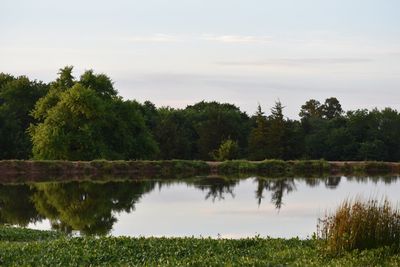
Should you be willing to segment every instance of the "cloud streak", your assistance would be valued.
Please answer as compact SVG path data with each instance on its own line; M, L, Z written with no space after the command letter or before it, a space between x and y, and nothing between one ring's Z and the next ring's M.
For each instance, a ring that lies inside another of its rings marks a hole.
M155 35L138 36L134 36L126 38L127 41L135 43L155 42L156 43L175 42L179 42L180 40L181 39L176 36L175 36L167 34L153 34Z
M280 58L278 59L271 59L260 61L224 61L216 62L217 65L232 66L256 66L254 67L261 66L275 66L279 65L284 66L291 66L314 65L330 65L349 64L368 63L374 61L369 58Z
M269 36L264 36L242 35L217 35L205 34L197 36L193 36L187 35L180 36L168 34L153 34L151 35L144 35L132 36L124 39L130 42L136 42L134 43L143 42L169 42L192 41L206 41L222 43L240 43L247 44L266 43L270 43L274 40Z
M273 39L269 36L262 36L242 35L210 35L206 34L201 37L202 40L218 42L225 43L270 43Z

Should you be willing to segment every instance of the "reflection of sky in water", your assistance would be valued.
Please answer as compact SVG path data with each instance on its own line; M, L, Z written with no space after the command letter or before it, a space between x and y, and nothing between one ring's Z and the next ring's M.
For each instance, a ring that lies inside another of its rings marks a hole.
M333 210L345 199L360 196L367 198L373 196L380 199L385 196L394 203L400 202L400 182L397 180L387 184L382 181L375 182L369 181L360 182L343 178L336 188L329 188L323 180L313 187L306 184L305 180L294 180L295 188L290 192L284 191L280 210L279 211L271 201L272 191L264 191L260 206L256 197L258 183L252 178L240 181L240 182L235 186L230 187L232 192L223 193L223 198L213 197L206 198L207 192L181 182L167 185L157 186L149 193L144 194L135 205L135 211L130 213L122 212L115 214L118 220L113 226L111 235L142 236L206 236L239 237L256 236L289 237L298 236L303 238L310 235L316 230L317 218L322 217L326 211ZM40 223L28 225L32 228L43 229L50 229L49 221L45 220Z

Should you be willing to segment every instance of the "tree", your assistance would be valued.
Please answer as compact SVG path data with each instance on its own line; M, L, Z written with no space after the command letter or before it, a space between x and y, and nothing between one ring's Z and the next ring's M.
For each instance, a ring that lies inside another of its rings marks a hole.
M104 74L94 74L93 70L88 70L83 73L80 78L79 83L83 85L83 86L93 90L100 96L104 98L110 98L117 97L117 91L114 89L113 84L110 78Z
M267 158L283 159L284 148L285 126L285 122L283 114L283 107L280 101L276 101L274 106L271 110L271 114L268 118L269 125L267 133Z
M310 99L312 100L308 100L305 104L301 106L301 109L299 115L302 118L300 119L305 119L313 117L316 118L322 118L322 107L319 101L318 101L314 99Z
M74 160L90 160L98 158L105 158L106 154L106 146L105 141L101 135L101 130L104 119L107 113L105 105L93 90L86 88L79 84L75 84L71 89L67 90L61 94L59 102L52 108L48 112L43 122L31 127L30 132L33 144L33 154L35 159L51 159Z
M216 102L206 102L202 101L192 106L188 106L184 111L189 121L191 121L195 132L196 147L195 158L199 159L208 160L212 159L212 152L218 148L222 141L230 138L237 141L240 148L246 147L248 135L250 128L248 115L232 104L223 104Z
M26 76L21 76L16 78L10 75L0 74L0 159L29 159L31 155L31 151L32 145L29 136L26 131L30 124L34 122L33 118L29 114L38 99L42 97L48 90L48 86L43 83L35 81L30 81Z
M331 119L336 118L341 116L343 112L341 105L337 99L338 98L332 97L326 99L324 104L321 107L321 112L323 117L327 119Z
M56 88L62 91L71 88L75 83L75 79L73 75L72 76L73 66L65 66L64 68L60 69L59 70L58 74L59 76L53 84L52 83L53 88Z
M158 111L158 120L155 124L155 127L153 131L153 135L159 147L159 153L158 158L163 159L194 159L194 151L196 143L195 136L195 131L193 128L192 122L185 116L185 111L168 108L160 108Z
M255 115L255 125L252 129L249 136L249 151L248 155L249 159L254 160L262 160L266 158L268 153L267 150L267 137L268 131L267 124L267 120L262 109L260 105L258 105L257 111Z
M157 150L156 145L145 125L144 120L140 112L140 105L135 102L121 100L117 95L113 95L114 90L107 87L111 84L103 81L110 81L102 76L87 72L88 79L85 86L79 82L75 83L71 88L64 88L60 91L58 85L67 83L61 82L54 84L47 95L37 103L35 109L32 113L39 123L32 125L29 129L33 144L33 154L36 159L92 160L101 158L108 159L137 159L150 158ZM58 78L60 82L63 77ZM99 78L100 82L95 79Z

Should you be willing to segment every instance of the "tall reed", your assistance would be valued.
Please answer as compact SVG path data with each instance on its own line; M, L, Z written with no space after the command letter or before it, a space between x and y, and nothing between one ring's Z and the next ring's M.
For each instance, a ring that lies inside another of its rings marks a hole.
M367 249L376 248L384 246L390 246L399 252L400 244L400 213L398 209L393 207L388 200L379 201L371 199L365 201L357 199L353 201L349 200L344 201L339 207L334 214L325 216L325 218L319 220L318 227L318 237L325 241L326 247L329 253L338 254L355 249Z

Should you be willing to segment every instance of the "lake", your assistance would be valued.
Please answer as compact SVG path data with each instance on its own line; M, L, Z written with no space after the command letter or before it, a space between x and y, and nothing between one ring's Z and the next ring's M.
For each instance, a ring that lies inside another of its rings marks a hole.
M218 177L203 177L181 180L163 180L96 182L41 183L0 185L0 223L23 226L35 229L56 229L79 235L145 236L166 236L225 237L234 238L260 236L305 238L315 232L318 219L324 216L327 211L332 211L344 200L357 197L387 199L396 204L400 201L400 183L398 177L350 177L339 176L322 178L287 178L271 179L252 177L241 179L230 179Z

